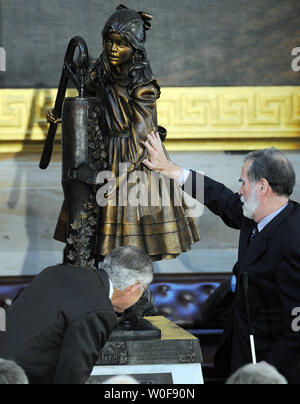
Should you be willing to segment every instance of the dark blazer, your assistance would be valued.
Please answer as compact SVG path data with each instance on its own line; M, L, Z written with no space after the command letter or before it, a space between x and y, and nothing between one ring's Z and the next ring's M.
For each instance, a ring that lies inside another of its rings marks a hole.
M109 279L104 271L89 269L78 269L73 267L61 265L47 269L37 276L34 280L15 300L12 305L7 311L7 331L0 333L0 357L14 360L24 369L32 384L83 384L87 381L104 345L112 332L117 326L117 318L109 298Z
M215 214L221 217L225 224L232 228L240 230L239 257L233 271L237 278L237 287L231 319L232 321L225 330L223 344L220 350L227 345L231 347L231 372L252 361L251 355L245 298L242 285L242 272L248 272L251 316L254 324L255 339L258 361L265 361L275 366L292 383L300 384L300 333L292 330L292 324L295 319L292 315L293 308L300 307L300 205L290 200L287 207L270 223L258 234L253 243L249 243L251 233L255 226L254 221L248 219L243 216L242 205L239 195L234 193L223 185L207 177L204 177L204 204ZM194 184L203 182L203 176L192 172L188 181L191 182L194 176ZM195 195L195 188L191 193Z

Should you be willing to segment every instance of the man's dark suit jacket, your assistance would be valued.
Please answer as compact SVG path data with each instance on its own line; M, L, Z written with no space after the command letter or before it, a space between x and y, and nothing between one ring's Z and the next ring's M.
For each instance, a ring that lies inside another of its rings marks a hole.
M37 276L34 280L15 300L12 305L7 311L7 331L0 333L0 357L14 360L24 369L32 384L83 384L87 381L104 345L112 332L117 326L117 318L109 298L109 281L105 272L91 269L79 269L63 265L47 269Z
M300 205L290 200L287 207L257 235L253 243L249 243L251 233L255 226L254 221L248 219L243 216L242 205L239 195L234 193L223 185L207 177L204 177L204 204L215 214L221 217L225 224L232 228L240 230L239 257L233 271L237 278L237 289L230 323L225 331L223 343L218 354L222 359L222 350L226 345L231 347L231 372L252 361L249 339L249 328L247 320L245 298L242 285L242 273L247 271L249 279L249 291L252 320L254 324L255 339L258 361L265 361L273 365L292 383L300 384L300 332L293 331L292 324L295 319L292 315L293 308L300 307ZM193 182L194 188L192 192L196 196L195 185L203 183L203 176L192 171L187 183Z

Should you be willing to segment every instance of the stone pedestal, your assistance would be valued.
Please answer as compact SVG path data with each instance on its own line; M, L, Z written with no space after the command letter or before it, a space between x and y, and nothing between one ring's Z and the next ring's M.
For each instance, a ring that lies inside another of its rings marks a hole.
M173 323L163 317L150 317L146 319L160 329L162 334L161 339L157 340L127 341L109 341L104 348L90 378L88 383L93 384L102 383L111 376L120 375L130 375L143 384L203 384L203 378L201 366L202 360L201 348L198 339Z

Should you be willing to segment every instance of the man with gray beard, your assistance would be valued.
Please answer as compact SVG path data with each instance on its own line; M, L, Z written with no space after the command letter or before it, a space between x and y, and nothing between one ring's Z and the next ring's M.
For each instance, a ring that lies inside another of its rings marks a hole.
M195 197L197 196L197 184L204 183L204 204L215 214L221 217L227 226L241 230L238 261L233 270L237 282L234 302L230 320L225 330L221 345L216 356L216 363L226 376L252 361L251 349L249 339L250 329L248 320L250 312L254 330L257 360L266 362L272 365L292 383L300 384L300 327L295 327L295 312L299 314L300 308L300 205L290 199L296 182L295 170L285 155L275 148L267 149L251 153L245 158L240 178L241 186L239 193L234 193L224 185L198 173L180 168L163 156L161 140L157 134L152 133L145 144L149 153L149 159L143 162L150 168L178 181L188 193ZM247 274L249 286L249 311L247 308L243 274Z

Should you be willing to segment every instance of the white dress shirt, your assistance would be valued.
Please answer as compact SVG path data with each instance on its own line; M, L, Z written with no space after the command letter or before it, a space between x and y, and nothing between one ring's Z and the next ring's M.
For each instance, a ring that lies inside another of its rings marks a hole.
M113 295L114 289L112 281L109 279L109 284L110 288L109 295L109 299L111 300Z
M190 174L190 170L184 168L182 172L181 178L177 180L179 185L182 187L183 187L183 186L186 182Z

